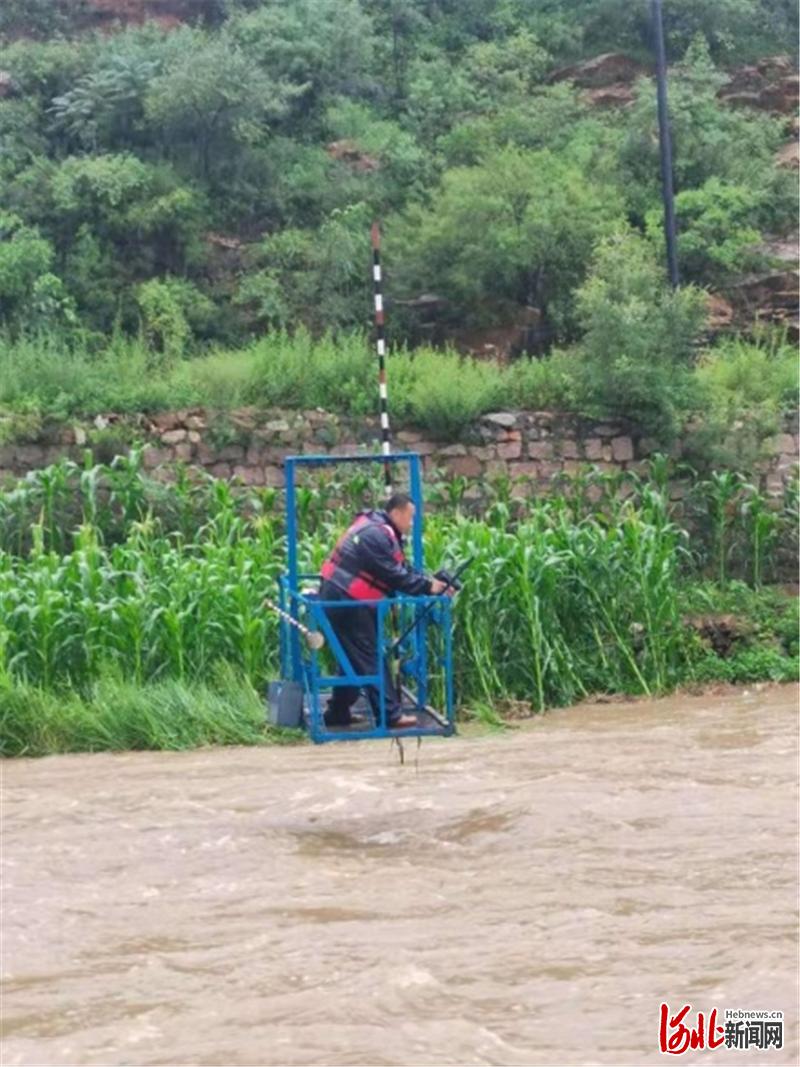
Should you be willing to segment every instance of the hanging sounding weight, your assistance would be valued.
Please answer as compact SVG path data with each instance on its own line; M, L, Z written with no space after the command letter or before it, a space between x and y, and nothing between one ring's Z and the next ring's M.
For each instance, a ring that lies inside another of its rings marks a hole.
M390 433L386 368L385 317L383 303L380 251L381 241L379 223L374 221L371 228L371 240L373 256L373 282L375 335L378 360L379 405L381 432L382 454L387 457L390 453ZM386 461L384 465L385 483L387 490L391 490L392 478L390 462Z

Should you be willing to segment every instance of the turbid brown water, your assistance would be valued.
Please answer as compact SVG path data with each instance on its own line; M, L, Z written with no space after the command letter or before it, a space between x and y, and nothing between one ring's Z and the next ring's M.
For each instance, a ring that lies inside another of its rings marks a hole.
M784 1064L797 1062L797 687L729 695L578 708L550 714L518 732L426 743L402 768L386 742L287 749L217 749L189 753L74 756L8 763L4 768L4 1064L654 1064L658 1062ZM666 1058L657 1051L660 1002L676 1009L784 1010L784 1048L765 1052L706 1049Z

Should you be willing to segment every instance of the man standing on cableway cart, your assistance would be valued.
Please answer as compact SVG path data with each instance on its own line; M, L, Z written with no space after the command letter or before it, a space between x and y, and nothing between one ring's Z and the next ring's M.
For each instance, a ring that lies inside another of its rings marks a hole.
M358 601L359 607L327 608L326 614L355 672L360 675L376 674L378 654L376 602L394 593L416 596L437 595L454 592L446 582L436 577L428 577L410 567L405 558L404 539L412 529L415 512L413 500L404 492L392 496L382 510L373 510L359 514L340 540L323 566L320 599L324 601ZM329 727L346 727L362 721L349 710L360 694L356 687L339 686L334 689L325 714L325 724ZM384 662L387 722L390 729L408 729L417 726L417 717L402 713L400 698L392 680L387 657ZM376 722L380 717L379 692L376 686L365 686Z

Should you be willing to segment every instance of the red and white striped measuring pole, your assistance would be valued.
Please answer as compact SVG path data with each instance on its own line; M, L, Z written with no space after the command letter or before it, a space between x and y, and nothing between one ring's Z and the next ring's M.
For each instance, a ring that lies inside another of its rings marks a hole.
M379 223L374 221L371 228L371 239L373 255L373 276L375 333L379 372L379 402L382 448L382 455L387 456L391 453L386 366L385 317L383 303L380 252L380 232ZM384 464L385 483L387 490L391 489L392 479L390 462Z

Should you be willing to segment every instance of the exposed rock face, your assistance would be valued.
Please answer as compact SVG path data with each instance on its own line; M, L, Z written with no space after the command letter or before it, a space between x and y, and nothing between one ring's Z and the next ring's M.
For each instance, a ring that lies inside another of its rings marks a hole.
M758 246L757 251L771 260L786 264L788 269L796 269L800 264L800 246L797 235L793 237L776 237L766 240Z
M778 80L783 77L790 75L796 74L796 66L790 56L784 55L778 55L761 58L756 65L757 69L761 75L771 82Z
M140 25L147 21L155 21L164 28L171 29L186 23L201 21L213 15L217 6L215 0L85 0L87 24L112 29L116 26Z
M570 81L581 88L594 89L631 85L639 77L648 73L647 68L637 61L621 53L605 53L588 60L553 71L546 80L551 83Z
M8 71L0 71L0 99L7 97L12 95L14 90L14 84L12 76Z
M759 321L788 326L791 336L797 336L800 302L800 273L797 269L789 270L777 270L745 278L727 289L725 295L733 305L737 323L744 325Z
M777 166L796 170L800 169L800 145L797 140L789 142L785 145L776 153L775 160Z
M751 628L747 621L731 614L712 614L708 615L684 617L684 623L696 632L711 651L724 658L731 654L736 648L751 633Z
M591 106L601 108L627 107L635 100L633 85L637 78L649 73L644 66L626 55L619 53L606 53L589 60L559 69L551 73L548 79L550 83L568 81L585 90L581 95L584 102Z
M743 277L727 286L722 292L714 294L710 300L708 325L711 332L731 326L736 329L748 330L756 322L772 322L787 327L791 337L798 338L798 317L800 305L800 250L797 237L775 237L762 242L756 249L771 265L767 270ZM727 321L729 308L732 312L732 321Z
M796 112L798 104L800 85L800 80L796 74L785 78L775 85L768 86L761 92L760 97L761 106L768 110L777 112L781 114L789 115Z
M720 91L720 96L752 93L758 95L767 83L765 77L756 66L747 66L736 69L732 72L727 83Z
M731 72L727 82L719 91L719 99L733 106L745 106L787 116L796 116L800 83L796 67L788 56L765 57L755 65L743 66ZM606 53L588 60L555 70L548 77L548 83L569 81L585 91L581 96L588 105L598 107L626 107L634 101L634 82L640 77L652 74L652 70L632 58L621 53Z
M221 277L227 272L238 272L242 267L247 248L247 240L242 236L209 231L202 235L206 246L208 269L212 277Z
M103 32L110 32L130 26L141 26L144 22L153 21L166 30L194 22L213 21L219 18L222 8L220 0L59 0L59 8L70 17L70 25L75 25L78 30L99 30ZM25 25L22 20L17 36L26 36Z
M355 171L361 173L368 173L376 171L380 168L379 161L363 152L353 140L342 140L329 143L326 150L330 158L345 163Z
M524 307L516 314L513 321L507 325L478 329L457 330L447 337L462 353L480 358L490 358L504 362L526 352L535 352L540 350L550 342L550 328L543 322L540 310L533 307Z
M800 84L797 71L789 57L777 56L764 58L756 66L745 66L732 72L726 85L719 92L720 99L731 105L752 107L784 115L795 115L798 107L798 88Z
M707 328L712 334L727 329L732 325L734 318L734 309L732 304L724 297L719 294L708 294L707 303Z
M610 86L586 90L582 95L583 100L590 106L606 108L617 107L627 107L635 101L635 93L631 85L619 83Z

